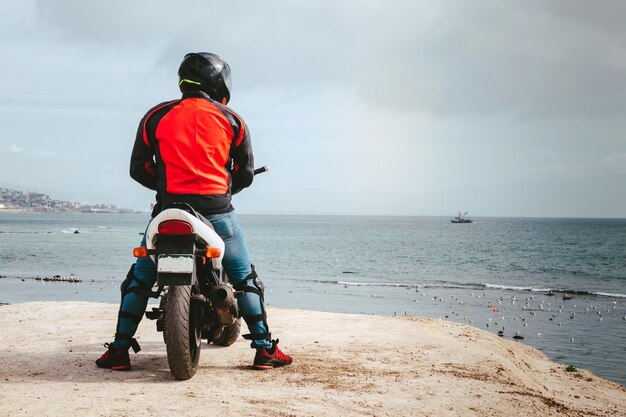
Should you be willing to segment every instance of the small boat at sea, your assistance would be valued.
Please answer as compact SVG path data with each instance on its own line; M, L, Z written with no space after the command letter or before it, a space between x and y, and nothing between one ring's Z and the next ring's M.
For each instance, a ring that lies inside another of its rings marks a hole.
M471 223L474 221L468 218L465 218L465 215L467 215L467 212L463 213L462 215L460 211L459 211L457 216L455 216L452 220L451 218L451 223Z

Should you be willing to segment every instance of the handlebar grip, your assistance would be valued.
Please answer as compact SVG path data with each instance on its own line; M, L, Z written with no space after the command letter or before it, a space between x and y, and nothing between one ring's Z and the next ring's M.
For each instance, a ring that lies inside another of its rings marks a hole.
M266 166L263 166L254 170L254 175L257 175L268 171L270 169Z

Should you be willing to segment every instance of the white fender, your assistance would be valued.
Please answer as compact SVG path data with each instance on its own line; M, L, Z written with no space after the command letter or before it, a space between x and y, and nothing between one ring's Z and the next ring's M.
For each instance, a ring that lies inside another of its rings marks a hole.
M158 232L158 226L161 222L169 220L180 220L191 224L194 232L204 239L208 243L210 247L214 247L220 249L220 257L211 259L214 268L218 269L222 269L222 261L224 254L225 244L218 234L214 230L199 219L186 211L172 208L173 209L167 209L158 214L151 222L146 232L146 247L150 250L155 248L156 235ZM156 263L155 255L151 255L152 260Z

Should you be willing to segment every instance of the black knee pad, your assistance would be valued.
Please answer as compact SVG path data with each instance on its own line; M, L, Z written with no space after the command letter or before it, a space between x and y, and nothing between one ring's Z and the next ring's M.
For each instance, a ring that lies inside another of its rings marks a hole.
M130 268L126 276L125 280L121 283L120 288L122 295L122 299L126 293L126 291L131 282L136 279L136 278L134 274L134 270L135 264L133 263Z
M239 291L255 293L259 296L262 302L264 301L264 287L262 282L253 268L251 273L246 276L243 280L233 286L235 290Z
M267 333L259 334L249 334L243 335L243 339L254 340L272 339L267 322L264 299L264 287L253 266L252 268L252 272L241 281L234 286L235 290L244 292L245 293L254 293L260 297L261 314L249 316L247 315L242 315L242 317L249 325L262 320L267 331Z
M153 291L146 283L141 280L135 275L134 270L136 264L133 263L130 268L125 279L120 286L122 301L126 295L130 293L135 293L140 296L147 298L151 297L154 298L158 298L163 288L159 288L158 291ZM130 287L133 282L137 283L132 287Z

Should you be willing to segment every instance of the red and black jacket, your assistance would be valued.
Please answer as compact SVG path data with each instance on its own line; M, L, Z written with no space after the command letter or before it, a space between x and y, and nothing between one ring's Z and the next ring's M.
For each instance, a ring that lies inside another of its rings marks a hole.
M186 92L181 99L162 103L149 110L140 122L130 161L130 174L132 178L147 188L157 191L157 206L153 212L153 216L159 212L162 205L173 202L187 203L201 213L206 215L231 211L231 195L252 184L254 166L252 150L248 129L241 117L224 105L212 100L202 91Z

